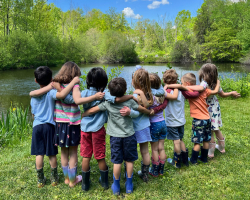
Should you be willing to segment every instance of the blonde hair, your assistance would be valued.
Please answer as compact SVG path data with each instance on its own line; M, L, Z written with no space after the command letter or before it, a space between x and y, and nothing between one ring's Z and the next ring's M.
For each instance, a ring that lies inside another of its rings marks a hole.
M176 83L178 79L178 75L174 69L168 69L170 70L166 70L163 75L163 82L167 84L174 84Z
M161 80L157 73L150 73L149 76L150 82L151 84L151 88L158 89L160 88L161 84ZM157 97L155 95L155 98L157 102L157 103L161 104L163 103L165 99L165 95L161 95L163 96Z
M77 76L81 76L81 72L80 69L76 63L69 61L64 64L59 71L55 76L53 80L54 82L58 82L62 84L66 84L70 83L73 79L73 78Z
M149 105L152 105L153 103L153 96L151 92L151 86L149 78L149 76L148 72L144 69L140 69L136 70L133 76L132 82L135 89L139 89L143 91L148 101ZM138 99L141 104L141 101L139 97Z
M186 74L182 76L182 78L185 83L188 82L192 85L196 85L196 76L192 73L186 73Z

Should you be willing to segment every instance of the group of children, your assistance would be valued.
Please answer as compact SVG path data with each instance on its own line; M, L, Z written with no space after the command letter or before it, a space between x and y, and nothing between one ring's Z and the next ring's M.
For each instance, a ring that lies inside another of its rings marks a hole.
M137 174L147 183L149 174L155 177L164 174L164 166L167 158L164 148L164 139L174 140L174 159L168 158L166 162L180 169L182 163L189 167L188 150L183 141L185 120L184 105L187 98L190 105L190 114L193 118L192 127L193 134L191 140L194 144L190 160L191 164L197 164L198 158L203 162L207 162L207 157L213 158L215 148L224 153L225 139L218 128L222 126L219 104L215 94L225 97L229 96L240 97L237 92L224 93L221 89L216 66L209 63L202 66L199 73L200 85L196 85L196 78L194 74L188 73L181 78L181 84L177 84L179 75L172 69L166 71L163 75L163 81L154 73L150 73L138 66L132 77L132 84L135 90L133 95L126 95L127 85L125 79L118 77L108 82L107 73L101 68L92 68L87 75L86 79L87 89L80 91L79 84L80 69L74 62L66 62L56 76L52 80L52 71L47 67L40 67L35 70L35 81L40 85L40 89L30 92L32 113L34 117L31 150L31 155L36 155L36 166L38 181L38 187L44 187L46 180L43 171L43 163L44 155L49 157L51 168L51 174L50 179L53 186L58 185L57 162L56 156L58 152L57 147L61 146L61 163L65 181L70 187L74 187L77 183L82 182L82 190L88 191L90 186L90 161L93 154L98 163L100 171L100 184L105 189L109 188L108 176L109 168L106 163L106 132L110 137L111 159L113 165L113 183L111 187L113 194L120 195L120 179L122 164L124 162L126 182L126 193L133 193L133 164L138 158L137 143L139 143L142 158L141 169ZM77 152L80 143L80 154L82 158L82 175L77 175ZM150 141L152 154L151 159L152 165L150 169L150 156L148 146ZM78 105L83 105L84 112L81 120L81 113ZM212 132L216 134L218 141L216 145ZM107 121L107 131L104 125ZM162 87L162 81L166 85ZM165 108L165 120L163 114ZM201 148L201 156L198 155ZM105 89L108 83L108 90Z

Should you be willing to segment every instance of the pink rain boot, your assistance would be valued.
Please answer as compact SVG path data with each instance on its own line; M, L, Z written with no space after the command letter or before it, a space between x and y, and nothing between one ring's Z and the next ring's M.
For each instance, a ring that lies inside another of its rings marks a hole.
M224 136L223 140L219 140L217 137L218 144L216 144L215 148L219 150L221 153L225 153L225 138Z
M214 153L216 145L215 141L214 143L212 143L210 141L209 145L208 156L209 158L213 158L214 157Z

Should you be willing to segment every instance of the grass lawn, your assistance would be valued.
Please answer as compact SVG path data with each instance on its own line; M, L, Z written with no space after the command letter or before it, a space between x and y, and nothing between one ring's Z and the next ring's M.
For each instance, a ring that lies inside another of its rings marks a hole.
M223 155L216 151L215 156L208 164L199 163L199 165L186 167L180 169L176 169L167 164L165 166L165 172L163 176L156 178L150 177L149 182L145 183L138 177L137 172L140 168L141 155L135 163L133 184L134 182L134 193L127 195L125 192L125 180L121 175L121 195L117 197L113 195L111 189L103 190L98 181L100 175L97 163L94 159L91 162L91 189L87 192L81 191L81 183L74 188L70 188L63 183L63 177L62 170L60 166L60 152L58 157L60 182L58 186L52 187L48 179L46 186L40 189L36 187L37 180L35 169L35 156L30 156L31 136L31 132L29 138L20 144L14 147L7 147L0 149L0 199L198 199L250 199L250 135L250 98L236 100L226 99L220 99L222 114L223 126L221 130L226 137L226 153ZM185 126L185 135L184 140L190 153L193 145L190 140L191 134L191 121L188 104L186 104L186 116L187 122ZM109 178L110 186L112 182L112 164L110 160L110 156L109 137L107 137L107 162L110 167ZM173 157L173 146L172 142L166 140L165 147L167 157ZM49 180L50 172L50 165L46 157L44 167L45 175ZM81 164L81 158L79 155L78 174L80 174Z

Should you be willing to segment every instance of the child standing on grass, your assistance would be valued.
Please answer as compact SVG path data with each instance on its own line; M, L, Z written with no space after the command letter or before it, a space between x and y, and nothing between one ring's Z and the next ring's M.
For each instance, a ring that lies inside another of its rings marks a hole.
M200 149L201 149L201 155L199 158L202 162L206 163L207 162L207 158L209 146L209 142L211 139L211 122L209 113L207 109L207 105L206 100L209 96L218 93L219 89L219 84L220 84L219 80L217 80L217 84L214 90L207 89L200 93L198 97L193 99L189 99L190 109L190 114L192 118L193 116L192 128L193 134L191 140L194 144L194 147L192 151L192 155L190 159L191 164L197 164L197 161ZM177 84L177 88L181 89L185 90L189 90L186 86L196 85L196 79L195 75L191 73L187 73L181 78L182 85ZM199 147L201 143L203 143L203 147ZM172 85L168 87L175 87L176 89L176 87Z
M221 111L219 102L216 96L215 95L211 95L211 96L207 98L208 110L211 120L211 127L212 131L211 140L209 144L209 148L208 155L209 158L213 158L215 149L216 147L221 153L225 153L225 138L222 134L219 128L222 127ZM203 91L207 88L212 89L214 89L216 85L218 77L217 67L214 64L208 63L202 66L199 72L199 74L200 86L190 86L189 88L199 91ZM223 92L221 86L218 93L220 97L227 97L232 96L236 98L241 96L236 91L232 91L227 93ZM214 134L215 133L218 143L218 144L215 143Z
M176 89L174 90L177 90L177 94L178 96L176 100L169 100L168 104L165 110L165 118L167 126L168 133L167 138L169 140L173 140L174 146L174 155L173 159L169 158L167 160L170 164L177 168L181 168L181 161L187 166L189 166L188 159L188 149L187 149L183 140L184 134L184 126L186 122L185 117L185 98L197 97L199 96L199 92L194 92L194 93L187 91L181 91ZM169 87L170 84L176 84L178 79L178 75L174 69L170 69L170 70L165 71L163 75L163 81L165 84L165 88ZM170 90L172 89L168 89L170 93L174 93L175 92Z
M85 191L89 190L90 182L90 161L93 154L98 163L101 175L99 180L102 186L106 189L108 188L108 167L105 160L106 154L106 141L105 143L106 131L104 125L107 121L108 116L106 111L102 111L97 113L90 116L83 117L81 123L81 147L80 151L83 158L82 161L82 189ZM98 67L96 68L92 68L87 75L86 79L87 89L81 92L79 88L73 88L73 97L76 104L79 105L83 104L84 112L91 108L101 103L103 99L108 100L113 103L118 102L122 98L110 96L108 92L103 93L106 87L108 82L108 78L106 72L102 68ZM86 103L86 99L90 98L95 96L95 98L92 102ZM124 101L134 97L131 95L123 97Z
M108 115L107 134L110 135L111 158L111 162L114 163L113 172L113 183L111 188L113 192L113 194L118 195L120 194L120 178L122 162L125 161L126 163L126 181L125 185L126 189L126 193L133 193L133 185L132 181L133 175L133 165L134 161L138 159L137 147L137 143L133 126L133 122L131 117L127 116L123 117L120 113L120 110L125 106L149 114L150 111L138 105L134 100L130 99L122 103L117 104L106 101L102 103L95 107L91 108L83 113L83 117L94 114L101 111L108 111ZM120 78L115 78L109 83L108 87L111 95L117 97L123 97L126 91L127 87L126 81L122 78L118 77Z
M64 99L76 83L79 83L79 78L75 78L63 91L59 92L55 90L51 90L52 86L50 85L52 78L52 71L47 67L43 66L37 68L34 73L35 77L35 81L39 84L41 89L50 88L45 90L45 94L41 96L37 97L31 97L31 105L32 113L34 117L32 137L31 151L31 155L36 155L36 166L38 181L37 186L40 188L44 186L46 182L46 178L43 171L43 165L44 155L48 156L49 158L51 169L51 174L50 178L52 186L57 185L59 180L57 172L57 160L56 156L58 153L57 147L53 144L53 140L55 135L55 123L53 119L54 108L55 104L55 100L60 99ZM37 91L32 91L29 96L37 96Z

